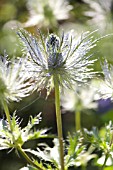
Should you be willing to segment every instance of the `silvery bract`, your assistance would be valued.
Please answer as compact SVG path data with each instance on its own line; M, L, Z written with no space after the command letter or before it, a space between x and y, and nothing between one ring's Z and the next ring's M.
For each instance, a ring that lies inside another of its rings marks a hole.
M46 87L49 92L53 87L53 79L55 78L58 82L60 86L67 88L72 88L72 87L75 83L76 82L86 82L88 78L89 79L93 77L95 73L94 73L92 68L88 68L91 67L95 60L91 59L92 55L90 54L89 53L91 49L95 46L98 39L94 40L93 35L93 31L92 33L86 32L76 39L76 38L71 30L69 33L64 34L64 32L60 37L54 34L49 34L46 38L39 32L39 34L38 39L29 33L24 30L20 30L18 33L19 36L23 42L25 47L24 50L27 51L29 58L28 62L26 64L26 70L29 70L29 75L30 73L32 77L35 77L36 87L39 90Z
M111 28L111 29L113 28L112 19L112 4L113 6L112 2L113 4L112 0L82 0L90 6L90 10L86 11L85 14L87 16L91 18L91 19L88 20L89 24L91 24L91 27L93 23L94 24L94 28L95 26L98 27L101 32L104 31L106 31L106 28Z
M27 80L30 80L27 74L27 72L25 73L22 72L23 62L25 61L19 60L15 60L15 62L12 58L12 60L8 60L8 56L6 54L2 57L1 55L0 58L0 101L7 101L5 102L13 101L17 101L21 100L21 98L28 96L33 89L32 82L31 83Z
M102 98L107 99L107 98L111 98L113 101L113 66L108 64L107 60L105 60L103 66L101 63L102 67L104 76L104 81L103 79L100 83L100 90L99 90L101 94Z
M37 128L36 132L34 129L33 131L33 127L39 124L41 120L41 115L40 113L36 116L34 118L31 116L27 124L23 129L20 125L21 120L15 115L16 113L15 111L12 117L11 116L11 121L13 133L13 138L12 136L12 132L8 129L10 129L9 125L7 121L3 119L0 119L0 150L7 149L14 149L12 148L18 149L14 147L16 146L14 145L18 146L19 143L19 146L23 146L25 142L35 139L37 139L47 137L47 134L45 134L47 131L47 129L39 130ZM15 139L16 143L16 145L14 142Z
M63 108L64 111L73 111L77 110L81 111L85 109L96 109L98 106L97 100L99 99L99 94L97 92L97 88L95 86L96 83L99 83L95 80L91 80L93 81L87 83L89 84L84 86L80 86L76 84L73 89L74 89L74 91L72 90L68 90L64 91L64 92L61 97L61 104Z

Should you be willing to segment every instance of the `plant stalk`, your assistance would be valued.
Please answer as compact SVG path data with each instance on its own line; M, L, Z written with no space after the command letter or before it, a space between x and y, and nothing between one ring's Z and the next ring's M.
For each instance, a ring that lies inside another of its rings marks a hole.
M45 169L41 168L32 161L29 157L24 151L21 147L21 146L18 145L17 148L18 150L28 163L34 167L38 169L36 170L43 170Z
M83 165L82 168L82 170L86 170L86 166Z
M59 145L59 150L60 160L61 170L64 170L64 154L63 143L63 139L62 124L61 116L60 103L60 94L58 81L54 78L54 82L55 92L55 100L56 114L57 128L58 133Z
M4 100L2 103L6 116L8 122L10 127L11 133L13 130L11 122L9 110L6 102Z
M79 110L78 109L75 113L75 118L76 130L77 131L81 129L81 115Z
M39 167L37 167L39 166L35 164L28 156L23 150L21 147L20 145L19 147L18 143L16 148L20 151L20 152L29 164L35 167L39 170L45 170L43 169ZM6 102L4 100L2 103L6 116L8 122L10 127L10 129L12 133L12 136L13 134L13 128L11 122L9 110ZM15 143L14 135L13 138L14 141L13 142ZM16 144L15 145L16 147Z

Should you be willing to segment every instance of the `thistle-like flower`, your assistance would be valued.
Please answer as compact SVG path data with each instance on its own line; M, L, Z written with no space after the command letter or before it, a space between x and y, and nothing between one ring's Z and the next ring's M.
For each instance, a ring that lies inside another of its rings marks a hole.
M72 6L68 4L68 1L64 0L56 0L54 4L54 1L52 0L45 0L47 1L43 0L28 0L27 5L27 7L29 11L30 16L28 20L24 25L26 27L34 26L37 25L43 27L41 26L45 27L43 26L48 27L50 27L51 23L54 27L55 25L56 27L57 21L61 20L65 20L69 18L69 12L72 8Z
M101 64L104 76L104 81L103 79L100 83L100 90L99 90L102 97L103 98L105 99L110 98L113 100L113 67L111 64L109 65L106 59L104 62L104 65Z
M35 78L35 82L37 82L36 87L39 90L43 88L47 88L49 92L50 92L53 87L53 79L55 78L59 84L61 86L67 88L72 88L72 87L75 83L76 82L86 82L86 80L92 78L95 74L92 68L88 68L95 62L95 60L91 60L89 59L93 56L88 53L95 45L98 40L99 39L94 40L92 36L93 32L91 33L87 32L82 34L79 38L75 39L76 38L72 35L72 31L66 34L62 34L61 38L54 34L49 34L45 39L42 35L39 30L39 39L38 39L30 34L24 30L20 30L18 33L19 36L23 42L26 50L29 56L29 60L26 64L26 69L30 70L29 71L29 75L31 73Z
M28 82L29 78L26 71L26 74L21 72L23 68L23 64L24 60L15 60L14 62L13 58L11 62L11 60L8 60L8 56L5 53L4 56L0 56L0 101L1 103L5 101L6 102L13 101L17 101L17 102L21 100L21 98L28 96L33 89L32 83Z
M93 23L94 25L94 26L98 27L102 32L102 30L105 31L106 29L107 28L111 28L111 31L113 27L112 20L112 11L113 1L111 0L106 0L108 1L104 0L82 0L89 5L91 9L90 10L85 12L85 15L89 17L90 17L92 18L88 21L91 25L91 27Z
M90 109L96 109L98 106L97 100L99 99L99 94L97 92L97 88L95 86L96 83L99 83L95 80L93 80L85 86L82 86L76 85L74 89L75 89L74 91L70 90L66 90L64 94L62 95L61 99L61 103L63 107L63 110L66 111L74 111L78 110L81 111L85 109L85 110Z

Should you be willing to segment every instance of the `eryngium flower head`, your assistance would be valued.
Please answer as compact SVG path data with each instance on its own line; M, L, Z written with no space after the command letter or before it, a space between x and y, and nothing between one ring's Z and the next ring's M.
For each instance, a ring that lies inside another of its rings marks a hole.
M99 83L95 80L90 81L92 82L88 82L88 84L84 86L84 85L79 86L79 85L74 86L74 91L72 90L65 90L61 96L61 104L63 108L64 111L74 111L76 110L81 111L91 109L95 109L99 106L98 105L97 101L99 98L97 91L97 88L95 86L96 83Z
M51 87L53 87L53 78L57 79L59 85L68 88L72 87L75 82L86 82L86 80L93 77L94 73L92 69L87 67L89 67L93 64L95 60L90 60L90 59L92 55L88 54L91 48L93 48L96 44L96 40L93 39L92 33L87 32L82 34L79 38L75 39L76 38L72 35L72 31L66 34L63 33L61 37L58 37L58 36L54 34L49 34L45 39L42 35L39 30L39 35L38 39L30 34L24 30L20 30L18 33L19 36L23 42L26 50L29 56L29 60L26 64L26 68L29 70L29 74L31 73L35 77L35 81L37 81L37 85L36 85L38 89L39 90L46 87L47 89L51 90Z
M7 102L12 101L17 101L21 100L21 98L28 96L33 89L32 83L28 82L29 78L26 71L26 74L22 72L23 62L22 60L15 60L14 62L13 58L11 62L11 60L8 60L8 56L5 53L4 56L0 56L0 102L5 101Z
M55 26L57 25L57 21L64 20L68 19L69 17L69 13L72 8L71 4L70 6L67 0L56 0L55 2L52 0L28 0L27 3L27 7L30 15L28 21L23 25L26 27L28 27L37 25L43 27L48 27Z
M112 18L112 11L113 1L111 0L83 0L85 3L89 5L90 9L90 10L85 12L85 15L89 17L90 18L92 19L88 20L88 21L91 26L94 25L95 28L95 25L97 29L98 27L101 32L104 31L106 31L107 27L109 30L110 28L113 29Z
M113 100L113 67L111 64L109 65L106 59L104 62L104 64L101 64L104 76L104 81L103 79L100 83L100 88L99 86L100 90L99 89L101 96L101 97L105 99L110 98Z

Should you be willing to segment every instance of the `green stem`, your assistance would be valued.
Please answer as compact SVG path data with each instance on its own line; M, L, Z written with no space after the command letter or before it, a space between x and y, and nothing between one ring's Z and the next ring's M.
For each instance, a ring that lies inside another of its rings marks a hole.
M75 113L75 118L76 130L77 131L81 129L81 116L80 111L77 110Z
M21 154L25 159L25 161L26 159L28 163L39 170L43 170L45 169L41 168L32 161L29 157L24 151L21 147L21 146L18 145L17 148Z
M109 156L109 154L107 153L105 158L104 163L101 169L102 170L104 170L107 160Z
M59 152L60 158L61 170L64 170L64 154L63 143L63 139L62 124L61 116L60 103L60 97L59 86L58 82L54 77L54 81L55 93L55 100L56 112L57 126L58 135L59 143Z
M37 170L45 170L43 169L39 167L37 167L39 166L35 164L28 156L18 144L17 147L16 147L27 161L30 165L32 165L37 168L39 169ZM2 103L6 116L8 122L10 127L11 132L13 132L13 128L11 122L9 110L6 102L4 100ZM15 143L15 147L16 145L15 140L13 135L13 142Z
M82 170L86 170L86 166L82 166Z
M6 116L8 122L10 127L11 133L13 130L11 122L9 110L6 102L4 100L2 103Z
M6 102L4 100L2 103L6 116L7 120L9 124L10 130L11 130L13 143L15 143L15 138L13 134L13 127L11 123L10 115L8 106Z

